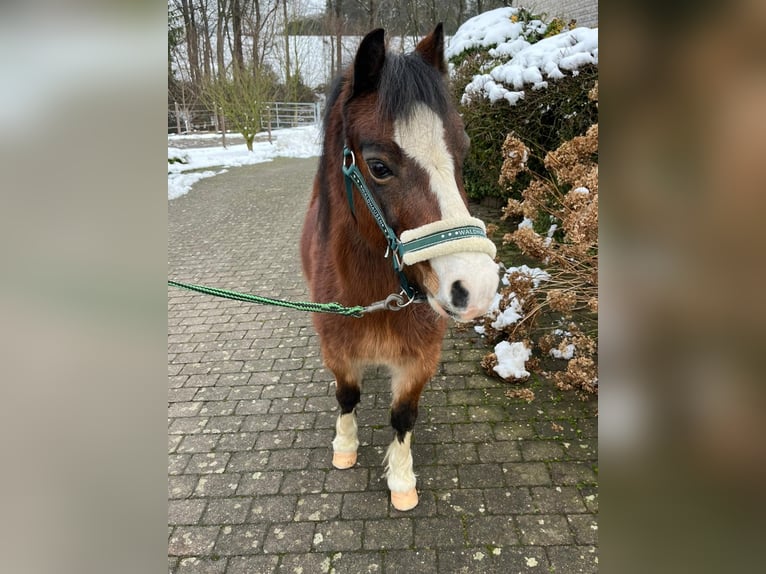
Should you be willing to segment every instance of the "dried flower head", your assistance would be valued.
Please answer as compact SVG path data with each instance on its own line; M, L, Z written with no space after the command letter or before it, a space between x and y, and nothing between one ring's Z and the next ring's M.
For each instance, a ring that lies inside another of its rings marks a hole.
M528 403L531 403L535 398L535 394L531 389L527 388L521 388L519 389L510 389L505 392L505 395L510 398L519 398L524 400Z
M547 294L546 300L552 310L561 312L568 315L574 308L577 302L577 297L574 291L561 289L551 289Z
M509 198L506 205L502 211L503 214L501 218L504 220L510 217L520 216L523 212L523 208L521 202L513 198Z
M507 135L502 147L502 151L504 160L501 169L499 180L499 185L511 184L516 178L519 173L527 170L527 162L529 158L529 151L525 144L512 133Z
M593 87L589 92L588 95L588 99L597 103L598 103L598 80L596 80Z
M548 251L548 247L545 243L544 239L531 228L526 227L517 230L511 234L512 241L519 247L523 254L540 259L545 259Z

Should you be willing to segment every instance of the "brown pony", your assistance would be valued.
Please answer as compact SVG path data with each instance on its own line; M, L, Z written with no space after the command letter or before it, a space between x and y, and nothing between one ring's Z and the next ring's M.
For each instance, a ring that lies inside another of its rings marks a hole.
M418 504L410 445L421 391L437 369L448 318L465 321L487 312L498 286L498 268L494 261L495 247L485 236L483 223L468 214L461 167L469 144L460 116L454 108L447 89L443 31L441 23L407 55L387 53L381 28L369 33L360 44L352 66L334 83L325 113L323 150L301 239L303 269L314 301L336 301L347 306L366 305L401 291L411 303L400 309L366 313L361 319L315 313L314 324L319 336L324 362L336 377L336 395L340 408L333 445L333 466L347 469L355 464L358 445L355 409L360 400L360 387L365 367L384 364L391 372L393 397L390 420L395 433L384 460L392 504L398 510L409 510ZM398 244L436 235L455 238L403 256ZM343 174L353 168L363 182L353 184ZM360 184L378 207L377 214L361 191ZM396 235L393 243L382 230L384 224ZM465 228L476 232L465 238Z

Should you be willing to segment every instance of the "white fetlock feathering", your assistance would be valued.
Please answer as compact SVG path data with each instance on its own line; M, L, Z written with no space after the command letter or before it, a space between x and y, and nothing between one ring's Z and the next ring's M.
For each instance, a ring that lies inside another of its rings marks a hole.
M416 484L416 479L413 469L413 461L410 448L411 440L411 432L407 432L403 442L399 442L398 438L395 438L389 446L384 458L385 472L384 476L386 477L389 490L393 492L407 492L413 490Z

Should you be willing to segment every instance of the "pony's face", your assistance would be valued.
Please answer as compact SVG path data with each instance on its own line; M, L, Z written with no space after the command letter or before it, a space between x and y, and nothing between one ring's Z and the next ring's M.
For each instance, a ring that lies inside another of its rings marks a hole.
M401 91L409 90L420 97L407 102L407 95L395 95L404 102L398 114L381 115L392 119L385 121L375 111L388 105L379 99L392 96L380 95L379 83L393 80L385 75L375 78L372 74L377 67L379 74L386 54L380 45L369 46L372 33L365 38L355 60L356 95L349 100L347 108L348 136L357 156L357 162L385 214L388 223L398 235L438 221L457 222L470 220L462 178L462 166L469 144L462 121L456 111L442 95L441 105L430 105L422 95L428 85L422 78L412 79L422 84L416 89L403 85ZM459 320L470 320L485 313L491 304L498 287L498 266L486 252L474 251L435 254L430 259L405 267L405 273L425 291L430 304L439 314ZM416 51L433 70L434 90L444 90L443 34L438 28L418 45ZM369 81L376 89L359 90L359 81ZM406 66L398 65L397 70L406 72ZM383 86L391 92L392 86Z
M468 149L469 140L459 116L453 111L442 119L433 110L421 104L414 107L410 116L395 122L394 139L404 153L409 172L413 174L412 181L402 183L411 194L421 197L419 202L435 204L438 208L438 220L455 221L470 219L462 179L462 164ZM470 320L485 313L491 304L498 287L498 266L487 253L466 251L431 257L420 270L429 303L438 313L459 320ZM420 225L431 222L423 220Z

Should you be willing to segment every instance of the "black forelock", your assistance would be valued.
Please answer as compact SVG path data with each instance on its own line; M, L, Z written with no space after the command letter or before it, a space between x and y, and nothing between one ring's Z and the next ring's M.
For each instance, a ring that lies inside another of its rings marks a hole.
M388 52L381 74L378 91L379 96L378 105L380 114L389 121L408 116L416 103L423 103L441 116L447 113L450 98L446 84L440 72L421 58L416 52L404 55L399 55Z

